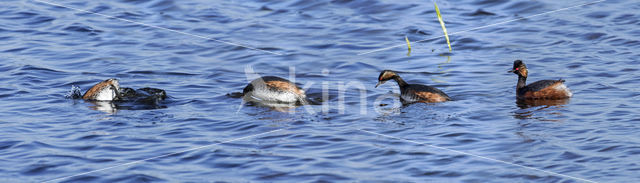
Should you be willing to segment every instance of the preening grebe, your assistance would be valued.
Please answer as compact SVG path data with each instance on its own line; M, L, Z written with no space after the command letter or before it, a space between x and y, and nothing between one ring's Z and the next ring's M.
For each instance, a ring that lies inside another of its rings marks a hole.
M125 87L121 88L118 80L112 78L98 83L88 90L81 98L86 100L105 101L126 101L142 103L147 102L156 102L160 100L164 100L167 96L165 91L161 89L153 88L146 87L135 90L134 89Z
M279 77L273 76L265 76L256 79L250 82L243 90L243 99L247 101L263 103L283 103L301 105L308 104L306 97L305 91L288 80Z
M117 79L112 78L101 82L95 85L86 92L82 97L82 99L87 100L108 101L118 100L120 98L119 89L120 91L119 83Z

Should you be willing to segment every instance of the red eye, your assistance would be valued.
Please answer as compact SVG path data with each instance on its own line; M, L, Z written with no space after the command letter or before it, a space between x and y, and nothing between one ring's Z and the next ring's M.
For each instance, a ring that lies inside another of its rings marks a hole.
M515 69L516 71L520 69L518 68Z

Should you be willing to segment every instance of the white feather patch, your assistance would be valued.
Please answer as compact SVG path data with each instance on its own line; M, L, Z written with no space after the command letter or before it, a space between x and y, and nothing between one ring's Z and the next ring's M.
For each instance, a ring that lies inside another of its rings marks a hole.
M556 85L554 89L564 91L566 96L571 97L573 94L572 93L569 89L565 84L559 84L561 85Z

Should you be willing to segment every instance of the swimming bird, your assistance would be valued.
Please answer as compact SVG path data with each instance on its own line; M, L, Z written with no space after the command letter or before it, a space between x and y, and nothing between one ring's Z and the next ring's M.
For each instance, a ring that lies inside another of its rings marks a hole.
M86 100L109 101L118 100L120 97L120 89L118 80L114 78L111 78L98 83L89 89L82 97L82 99Z
M284 103L289 104L304 105L309 103L306 97L305 91L293 83L288 80L279 77L273 76L265 76L252 80L243 90L243 99L247 101L258 102L263 104L276 103Z
M449 101L452 99L442 91L434 87L418 84L409 84L404 81L396 72L389 70L383 70L380 74L378 78L378 82L375 87L377 88L380 85L391 79L395 80L400 88L401 94L400 98L403 103L412 103L416 102L429 103L442 102Z
M517 99L524 100L547 99L564 99L569 98L573 95L569 88L563 83L566 81L561 79L557 80L542 80L534 82L526 86L526 81L528 74L528 70L524 62L520 60L516 60L513 65L513 69L508 71L518 75L518 82L516 88L516 93Z

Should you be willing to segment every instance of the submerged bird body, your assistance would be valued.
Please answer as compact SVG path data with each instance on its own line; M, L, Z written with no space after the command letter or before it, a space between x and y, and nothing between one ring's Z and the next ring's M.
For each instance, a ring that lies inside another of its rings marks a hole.
M127 88L125 87L120 89L120 96L121 96L120 100L125 101L131 101L141 103L146 103L153 104L157 103L162 100L164 100L168 97L165 91L161 89L153 88L146 87L135 90L132 88Z
M452 99L442 91L434 87L418 84L409 84L404 81L396 72L389 70L383 70L378 78L378 83L376 87L385 82L392 79L396 81L399 85L401 94L400 98L403 103L413 103L415 102L432 103L449 101Z
M105 101L109 101L118 100L120 96L119 93L120 88L118 80L111 78L113 79L108 79L99 83L95 85L86 92L85 93L82 97L82 99L87 100Z
M525 100L548 99L564 99L569 98L573 95L569 88L564 84L565 80L542 80L534 82L526 86L526 81L528 74L528 70L525 64L520 60L516 60L514 62L513 69L509 72L512 72L518 75L518 82L516 88L516 95L518 99Z
M302 105L308 103L306 97L305 91L288 80L279 77L273 76L263 76L265 77L258 78L250 82L243 90L243 99L254 102L267 103L279 103L298 104Z

